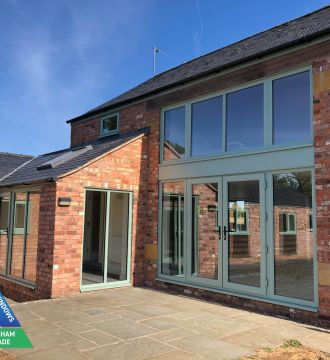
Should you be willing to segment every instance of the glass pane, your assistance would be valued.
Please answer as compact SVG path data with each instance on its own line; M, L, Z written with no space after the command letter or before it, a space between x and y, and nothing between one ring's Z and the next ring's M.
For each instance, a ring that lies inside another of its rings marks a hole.
M7 250L8 239L7 230L9 215L10 194L2 194L0 197L0 273L4 274L6 272Z
M15 206L14 204L15 212L14 224L15 228L13 234L12 244L11 246L12 250L11 259L10 274L19 277L23 277L23 263L24 241L25 237L24 233L25 213L25 206L27 199L27 193L16 193L15 196Z
M86 285L104 282L104 243L105 235L106 213L106 192L96 191L86 191L85 217L84 232L83 257L82 280L82 284Z
M222 96L214 98L192 104L192 115L191 134L192 138L191 143L191 155L194 156L209 155L219 153L222 147L222 119L223 115L222 110Z
M20 202L16 201L15 206L15 221L14 223L15 229L19 229L24 230L25 222L25 202Z
M277 174L273 176L274 225L274 238L275 246L274 250L275 258L275 293L284 296L306 300L314 300L313 257L313 231L310 227L310 218L312 215L312 179L311 172L306 172L301 172ZM286 219L286 225L283 224L283 219Z
M251 286L260 287L260 235L260 206L259 183L258 179L250 181L238 181L228 183L228 226L229 232L227 236L228 242L228 272L229 282Z
M117 130L118 123L117 115L107 118L102 120L102 133L107 133L112 131Z
M40 198L40 194L36 192L31 192L28 196L29 200L28 205L28 230L26 236L26 246L25 261L24 278L35 283L36 279L37 259L38 238L39 226L39 218Z
M127 280L127 265L128 243L128 232L129 210L129 194L125 193L121 193L111 192L110 197L110 211L109 226L108 249L107 281L110 282Z
M164 160L170 160L182 158L185 153L185 107L180 107L175 109L166 111L164 114L164 152L163 156Z
M165 275L183 275L183 257L184 221L184 182L170 182L163 184L162 193L162 235L161 272Z
M192 275L212 279L218 279L218 253L219 249L218 245L219 241L218 223L217 219L218 213L218 183L206 183L204 184L196 184L192 185L192 270Z
M311 100L310 95L310 76L309 71L300 73L273 81L273 144L286 144L304 142L311 140L311 113L310 104Z
M263 84L255 86L231 93L227 95L227 107L226 114L227 118L226 122L227 126L227 138L226 149L229 151L241 151L263 147L264 145L264 119L263 96Z

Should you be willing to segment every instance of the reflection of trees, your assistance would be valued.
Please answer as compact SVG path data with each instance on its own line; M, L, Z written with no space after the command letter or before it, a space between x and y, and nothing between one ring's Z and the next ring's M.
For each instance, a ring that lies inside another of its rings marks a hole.
M286 187L289 187L304 195L308 197L310 197L312 193L312 187L311 176L310 172L298 172L300 173L295 173L281 174L277 176L277 183Z

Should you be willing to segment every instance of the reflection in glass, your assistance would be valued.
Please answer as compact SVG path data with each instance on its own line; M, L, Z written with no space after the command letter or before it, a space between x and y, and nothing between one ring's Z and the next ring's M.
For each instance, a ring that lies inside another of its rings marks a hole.
M304 142L311 140L311 117L310 108L311 104L310 85L310 76L309 71L300 73L273 81L273 144L286 144Z
M82 283L84 285L98 283L102 283L104 280L104 255L106 212L106 192L98 191L86 191L85 220L83 254Z
M212 155L220 152L222 147L222 96L221 96L192 104L191 143L191 155L193 156Z
M236 151L259 148L264 146L264 126L263 122L264 117L263 96L263 85L259 85L248 88L227 94L227 117L226 121L227 131L227 138L226 149L229 151Z
M204 184L193 184L192 187L192 266L192 275L212 279L218 279L218 242L219 238L218 227L218 210L218 183L206 183Z
M257 287L260 287L260 229L260 206L259 183L258 179L250 181L237 181L228 183L228 226L229 232L227 236L228 240L228 272L229 282L239 284Z
M15 202L14 207L15 211L14 216L14 222L15 226L12 239L11 250L11 255L10 274L14 276L22 278L23 276L23 264L24 244L25 238L24 240L25 214L25 208L27 200L27 193L19 192L15 194Z
M165 111L164 116L164 149L163 156L164 160L171 160L178 159L183 157L185 153L185 107L180 107L172 110Z
M129 202L129 193L112 192L110 195L110 212L109 227L108 252L107 281L109 282L127 280L127 262L128 240Z
M8 243L7 227L8 227L9 214L10 194L6 193L0 195L0 273L4 274L6 271L7 245Z
M184 229L184 182L169 182L163 184L162 195L162 240L161 263L161 272L165 275L183 275L183 259L184 253L183 249Z
M312 216L312 181L311 172L306 171L304 172L286 173L273 175L274 228L275 281L275 293L279 295L306 300L314 301L313 254L313 239Z

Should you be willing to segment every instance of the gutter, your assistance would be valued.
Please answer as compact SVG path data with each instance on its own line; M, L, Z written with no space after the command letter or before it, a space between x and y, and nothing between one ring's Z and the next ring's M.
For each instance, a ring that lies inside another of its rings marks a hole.
M167 85L146 93L142 95L137 96L130 99L117 102L96 110L91 111L79 116L66 121L66 123L70 124L83 119L92 117L93 116L108 111L112 108L130 104L130 103L135 102L151 95L155 95L160 93L165 90L172 88L179 85L186 85L186 83L203 77L212 74L216 74L222 71L232 67L236 65L242 64L251 60L260 59L269 54L297 45L309 42L316 38L330 33L330 27L317 33L299 39L286 44L280 45L276 47L266 50L257 54L251 55L246 57L221 66L217 67L187 78L171 84Z

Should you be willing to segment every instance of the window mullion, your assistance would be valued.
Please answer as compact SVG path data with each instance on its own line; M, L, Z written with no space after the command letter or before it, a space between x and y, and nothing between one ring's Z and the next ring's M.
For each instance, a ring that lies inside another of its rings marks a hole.
M25 205L25 209L24 228L23 245L23 249L22 268L22 277L23 279L25 278L25 274L26 256L26 247L28 228L28 224L29 210L30 192L26 193Z

